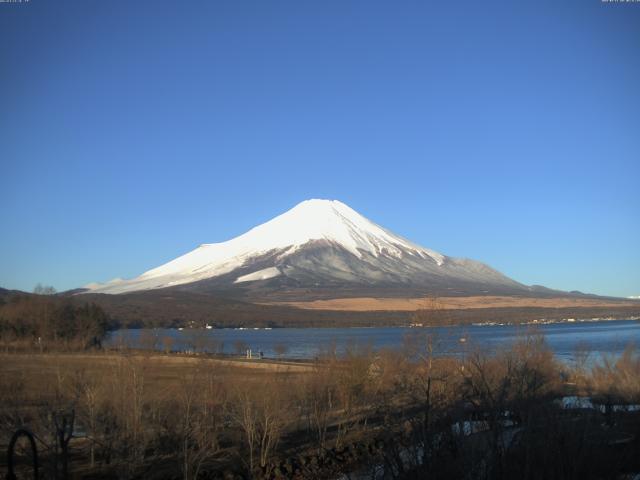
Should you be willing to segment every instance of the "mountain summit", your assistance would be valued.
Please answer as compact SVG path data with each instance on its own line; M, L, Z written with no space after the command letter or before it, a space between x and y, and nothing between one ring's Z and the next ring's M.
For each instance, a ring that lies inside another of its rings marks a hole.
M117 279L105 284L93 284L86 287L90 292L114 294L136 291L177 287L202 291L213 291L235 289L267 292L282 291L334 289L337 296L341 288L362 291L372 287L402 291L409 289L428 292L436 290L440 293L462 294L501 293L526 290L527 288L485 265L472 260L452 258L415 244L374 223L340 201L314 199L301 202L290 210L232 240L220 243L204 244L186 254L130 280Z

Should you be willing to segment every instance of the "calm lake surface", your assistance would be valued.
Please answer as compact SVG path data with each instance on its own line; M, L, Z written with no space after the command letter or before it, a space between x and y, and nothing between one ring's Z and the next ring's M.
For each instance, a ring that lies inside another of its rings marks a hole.
M157 338L156 349L163 349L163 340L170 337L171 349L175 351L221 351L228 354L234 354L244 348L251 348L256 356L261 350L268 359L277 357L276 346L283 346L286 351L285 356L289 358L312 359L333 346L340 355L350 348L401 348L408 337L414 337L421 334L434 334L439 353L458 354L478 348L490 351L511 344L528 331L535 331L544 335L548 344L561 361L572 362L577 350L586 349L593 352L592 358L602 355L619 355L630 343L640 348L640 320L617 320L613 321L584 322L516 326L508 325L483 325L428 328L388 327L372 328L292 328L252 329L122 329L111 333L107 342L113 346L124 343L131 347L152 348L151 338Z

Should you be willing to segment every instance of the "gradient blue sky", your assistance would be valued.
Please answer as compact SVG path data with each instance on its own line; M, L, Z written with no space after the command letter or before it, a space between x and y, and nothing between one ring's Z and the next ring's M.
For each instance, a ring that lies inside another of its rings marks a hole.
M38 281L62 290L117 277L130 278L203 244L227 240L309 198L339 199L376 222L416 242L451 256L464 256L484 261L523 283L612 295L640 295L640 4L608 4L599 0L471 1L208 1L32 0L26 3L0 3L0 287L31 290Z

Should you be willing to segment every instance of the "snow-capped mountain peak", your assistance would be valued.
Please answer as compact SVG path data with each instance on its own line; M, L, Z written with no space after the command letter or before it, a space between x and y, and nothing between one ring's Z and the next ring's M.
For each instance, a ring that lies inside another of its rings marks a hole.
M317 285L321 281L356 282L414 282L417 277L434 276L440 278L450 277L475 279L480 275L489 275L474 265L445 257L439 253L419 246L389 231L369 220L345 204L335 200L312 199L300 203L290 210L258 226L235 238L221 243L203 244L194 250L131 280L120 280L101 285L92 284L86 289L98 293L120 293L177 286L222 277L231 279L227 283L245 285L252 282L265 281L282 276L301 284ZM497 278L502 276L495 272Z
M341 246L356 256L361 257L363 251L376 256L385 251L390 254L400 255L403 249L408 249L431 257L439 263L445 258L436 252L418 246L401 237L395 235L367 219L342 202L335 200L312 199L301 202L290 210L228 242L202 246L216 248L220 245L233 246L257 252L264 252L279 248L295 248L316 240L326 240Z

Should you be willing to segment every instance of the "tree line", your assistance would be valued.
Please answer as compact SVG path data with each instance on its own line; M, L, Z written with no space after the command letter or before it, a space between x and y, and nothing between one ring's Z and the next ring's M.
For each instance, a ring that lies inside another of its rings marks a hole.
M0 301L0 341L5 349L16 348L24 348L45 350L62 348L69 349L83 349L99 347L110 325L109 318L101 307L93 303L74 303L70 298L54 295L49 290L41 294L15 294Z

